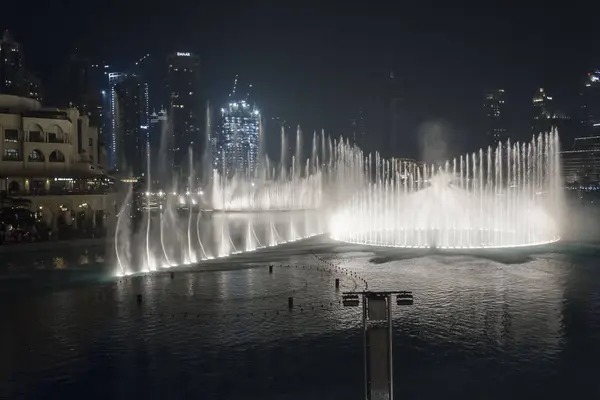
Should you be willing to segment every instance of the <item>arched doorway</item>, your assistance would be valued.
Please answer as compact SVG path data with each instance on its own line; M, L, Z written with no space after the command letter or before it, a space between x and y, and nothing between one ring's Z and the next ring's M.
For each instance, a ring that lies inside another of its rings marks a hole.
M65 162L65 157L63 153L59 150L55 150L50 154L49 158L49 162Z
M31 162L44 162L45 158L43 154L40 150L35 149L31 151L28 156L28 161Z
M8 193L11 195L15 195L19 193L20 191L20 186L18 182L16 181L11 181L8 186Z

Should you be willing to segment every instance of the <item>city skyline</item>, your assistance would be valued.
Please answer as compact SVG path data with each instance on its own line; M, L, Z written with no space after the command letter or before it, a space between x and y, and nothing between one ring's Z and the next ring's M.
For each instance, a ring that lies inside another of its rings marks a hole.
M532 97L540 87L552 94L556 107L573 120L580 119L581 91L589 73L594 71L599 59L590 44L589 36L548 30L531 39L537 32L523 24L536 10L525 7L512 14L499 13L490 27L484 25L493 16L485 10L473 9L472 15L462 15L451 9L445 11L464 26L456 26L436 14L430 15L417 8L408 11L418 21L427 17L439 24L439 29L425 33L412 23L392 35L389 29L393 18L403 18L393 8L387 16L376 12L366 19L351 6L343 16L333 16L334 9L326 6L291 10L240 7L233 13L262 21L268 17L282 16L281 22L269 27L252 24L243 35L254 33L256 47L235 40L242 32L237 28L226 30L209 21L203 28L205 33L218 33L216 41L196 40L198 33L183 37L179 25L187 26L191 20L180 12L165 21L170 30L162 31L159 39L152 41L154 31L142 40L137 29L126 30L115 40L99 41L98 34L106 22L101 12L98 18L98 26L82 30L80 35L60 33L66 39L54 48L57 63L40 62L47 51L41 44L45 39L19 27L14 21L1 22L0 28L9 30L24 52L24 66L40 74L44 87L53 88L63 61L77 53L99 65L110 65L109 71L137 72L143 65L142 75L150 87L150 109L169 108L166 56L178 53L198 55L201 72L202 93L197 102L220 104L226 103L226 88L234 75L240 74L255 86L253 95L265 116L266 149L278 149L279 123L271 119L285 120L291 131L299 124L305 131L324 130L333 136L355 137L359 120L364 149L384 149L392 155L417 158L422 157L421 135L430 126L441 127L442 138L450 144L449 151L456 154L488 143L485 113L482 109L482 96L495 88L506 89L506 136L514 140L527 140L532 132ZM576 10L563 13L550 9L545 17L549 23L574 24L576 17L585 20ZM522 32L524 39L516 43L490 28L515 23L513 35ZM315 19L312 32L289 20L296 10L299 15ZM562 142L569 143L580 134L571 133L570 123L561 122ZM101 33L113 37L124 24L126 16L121 16L112 22L116 29ZM394 73L398 94L388 87L390 71ZM326 32L338 45L334 48L320 40ZM400 105L400 98L404 107L390 115L391 99ZM226 11L214 6L207 14L217 17ZM203 122L194 125L195 136L202 138ZM201 139L194 144L202 155L205 142ZM481 35L473 34L478 30L487 34L490 47ZM182 153L191 139L176 147ZM593 32L595 27L582 24L583 28ZM328 27L328 22L337 28L334 34ZM100 128L100 137L111 135ZM552 44L552 52L547 51L545 43ZM519 55L518 62L507 55ZM198 118L205 119L202 110Z

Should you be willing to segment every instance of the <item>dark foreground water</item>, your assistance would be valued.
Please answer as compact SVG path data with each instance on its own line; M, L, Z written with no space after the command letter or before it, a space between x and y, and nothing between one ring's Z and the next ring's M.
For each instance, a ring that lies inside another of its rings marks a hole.
M0 398L130 398L267 399L361 399L363 395L363 360L359 308L342 308L333 283L335 277L342 278L342 290L363 289L365 277L370 289L412 289L416 305L394 311L395 398L529 399L600 398L600 386L596 380L600 372L600 245L562 244L533 252L508 250L481 255L422 254L403 251L377 251L316 238L304 243L176 272L173 280L166 274L116 280L109 277L99 249L68 250L70 264L55 260L61 253L22 254L21 265L6 265L15 256L0 256ZM294 296L296 305L292 313L287 310L287 296ZM333 269L310 252L339 265ZM136 294L143 294L142 306L137 304ZM341 267L356 272L358 277L348 274ZM277 265L270 275L267 264Z

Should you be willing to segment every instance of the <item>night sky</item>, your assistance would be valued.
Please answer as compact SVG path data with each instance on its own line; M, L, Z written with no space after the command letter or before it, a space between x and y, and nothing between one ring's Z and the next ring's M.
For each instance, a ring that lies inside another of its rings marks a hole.
M450 2L438 3L364 2L344 3L279 2L227 1L210 3L193 1L144 2L111 0L79 2L5 2L0 15L0 29L9 29L24 48L26 67L39 74L45 86L52 82L69 54L77 47L92 58L125 68L147 52L161 61L171 51L191 51L201 55L207 92L213 103L222 104L231 88L234 75L239 73L241 82L254 84L253 95L265 115L282 117L309 130L324 128L337 134L349 129L349 120L356 115L358 107L373 105L383 96L386 79L391 69L405 88L412 106L424 121L443 121L450 131L455 151L469 150L483 134L480 124L482 97L487 88L502 87L507 90L514 137L527 133L531 97L535 89L543 85L567 112L576 106L578 92L587 71L600 66L600 24L598 20L600 6L576 2L528 5L482 2L479 8L458 7ZM369 132L375 142L379 140L380 133Z

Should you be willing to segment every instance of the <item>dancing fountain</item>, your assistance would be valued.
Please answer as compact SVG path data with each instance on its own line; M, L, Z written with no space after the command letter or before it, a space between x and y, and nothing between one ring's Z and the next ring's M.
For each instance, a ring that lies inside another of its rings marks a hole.
M554 132L537 136L529 143L499 143L496 148L490 148L436 165L428 165L376 158L373 164L368 158L363 170L366 175L375 177L365 188L357 192L343 205L336 210L330 222L331 238L353 243L377 246L412 248L438 248L449 249L514 247L546 244L559 240L558 218L561 214L562 196L558 135Z
M340 157L347 145L340 145L335 153L331 144L328 153L323 146L319 149L317 135L313 135L313 148L310 155L301 163L301 133L298 129L295 157L288 157L286 146L279 165L274 165L265 155L257 171L229 174L214 170L212 180L200 188L195 187L197 173L194 169L194 154L191 146L188 153L189 170L186 190L181 192L174 181L172 191L153 192L148 179L143 198L136 201L131 189L118 217L115 239L116 260L118 264L117 275L147 272L183 265L190 265L304 239L324 232L325 224L323 224L325 176L331 175L328 171L335 169L333 157ZM141 223L136 225L131 220L136 211L142 210ZM151 163L148 157L147 178L151 176ZM330 159L327 165L320 163L327 155ZM160 203L158 207L150 207L150 203ZM321 144L327 141L322 133ZM285 160L292 160L288 166Z
M210 181L197 188L195 176L203 176L204 170L194 171L194 151L189 148L187 188L181 192L174 181L172 191L153 193L149 183L144 194L158 196L160 205L154 208L136 203L131 188L119 213L115 235L115 249L119 275L153 271L176 266L200 264L211 260L300 240L328 231L333 239L362 245L407 248L476 249L530 246L550 243L559 240L559 219L563 207L558 135L554 132L537 136L529 143L503 143L438 164L423 164L412 161L383 159L377 153L367 155L346 140L313 135L311 154L303 161L301 152L302 134L298 128L295 153L290 152L283 130L280 162L276 165L263 155L256 170L231 174L213 169ZM131 216L142 208L141 224L131 220ZM148 178L151 163L148 158Z

